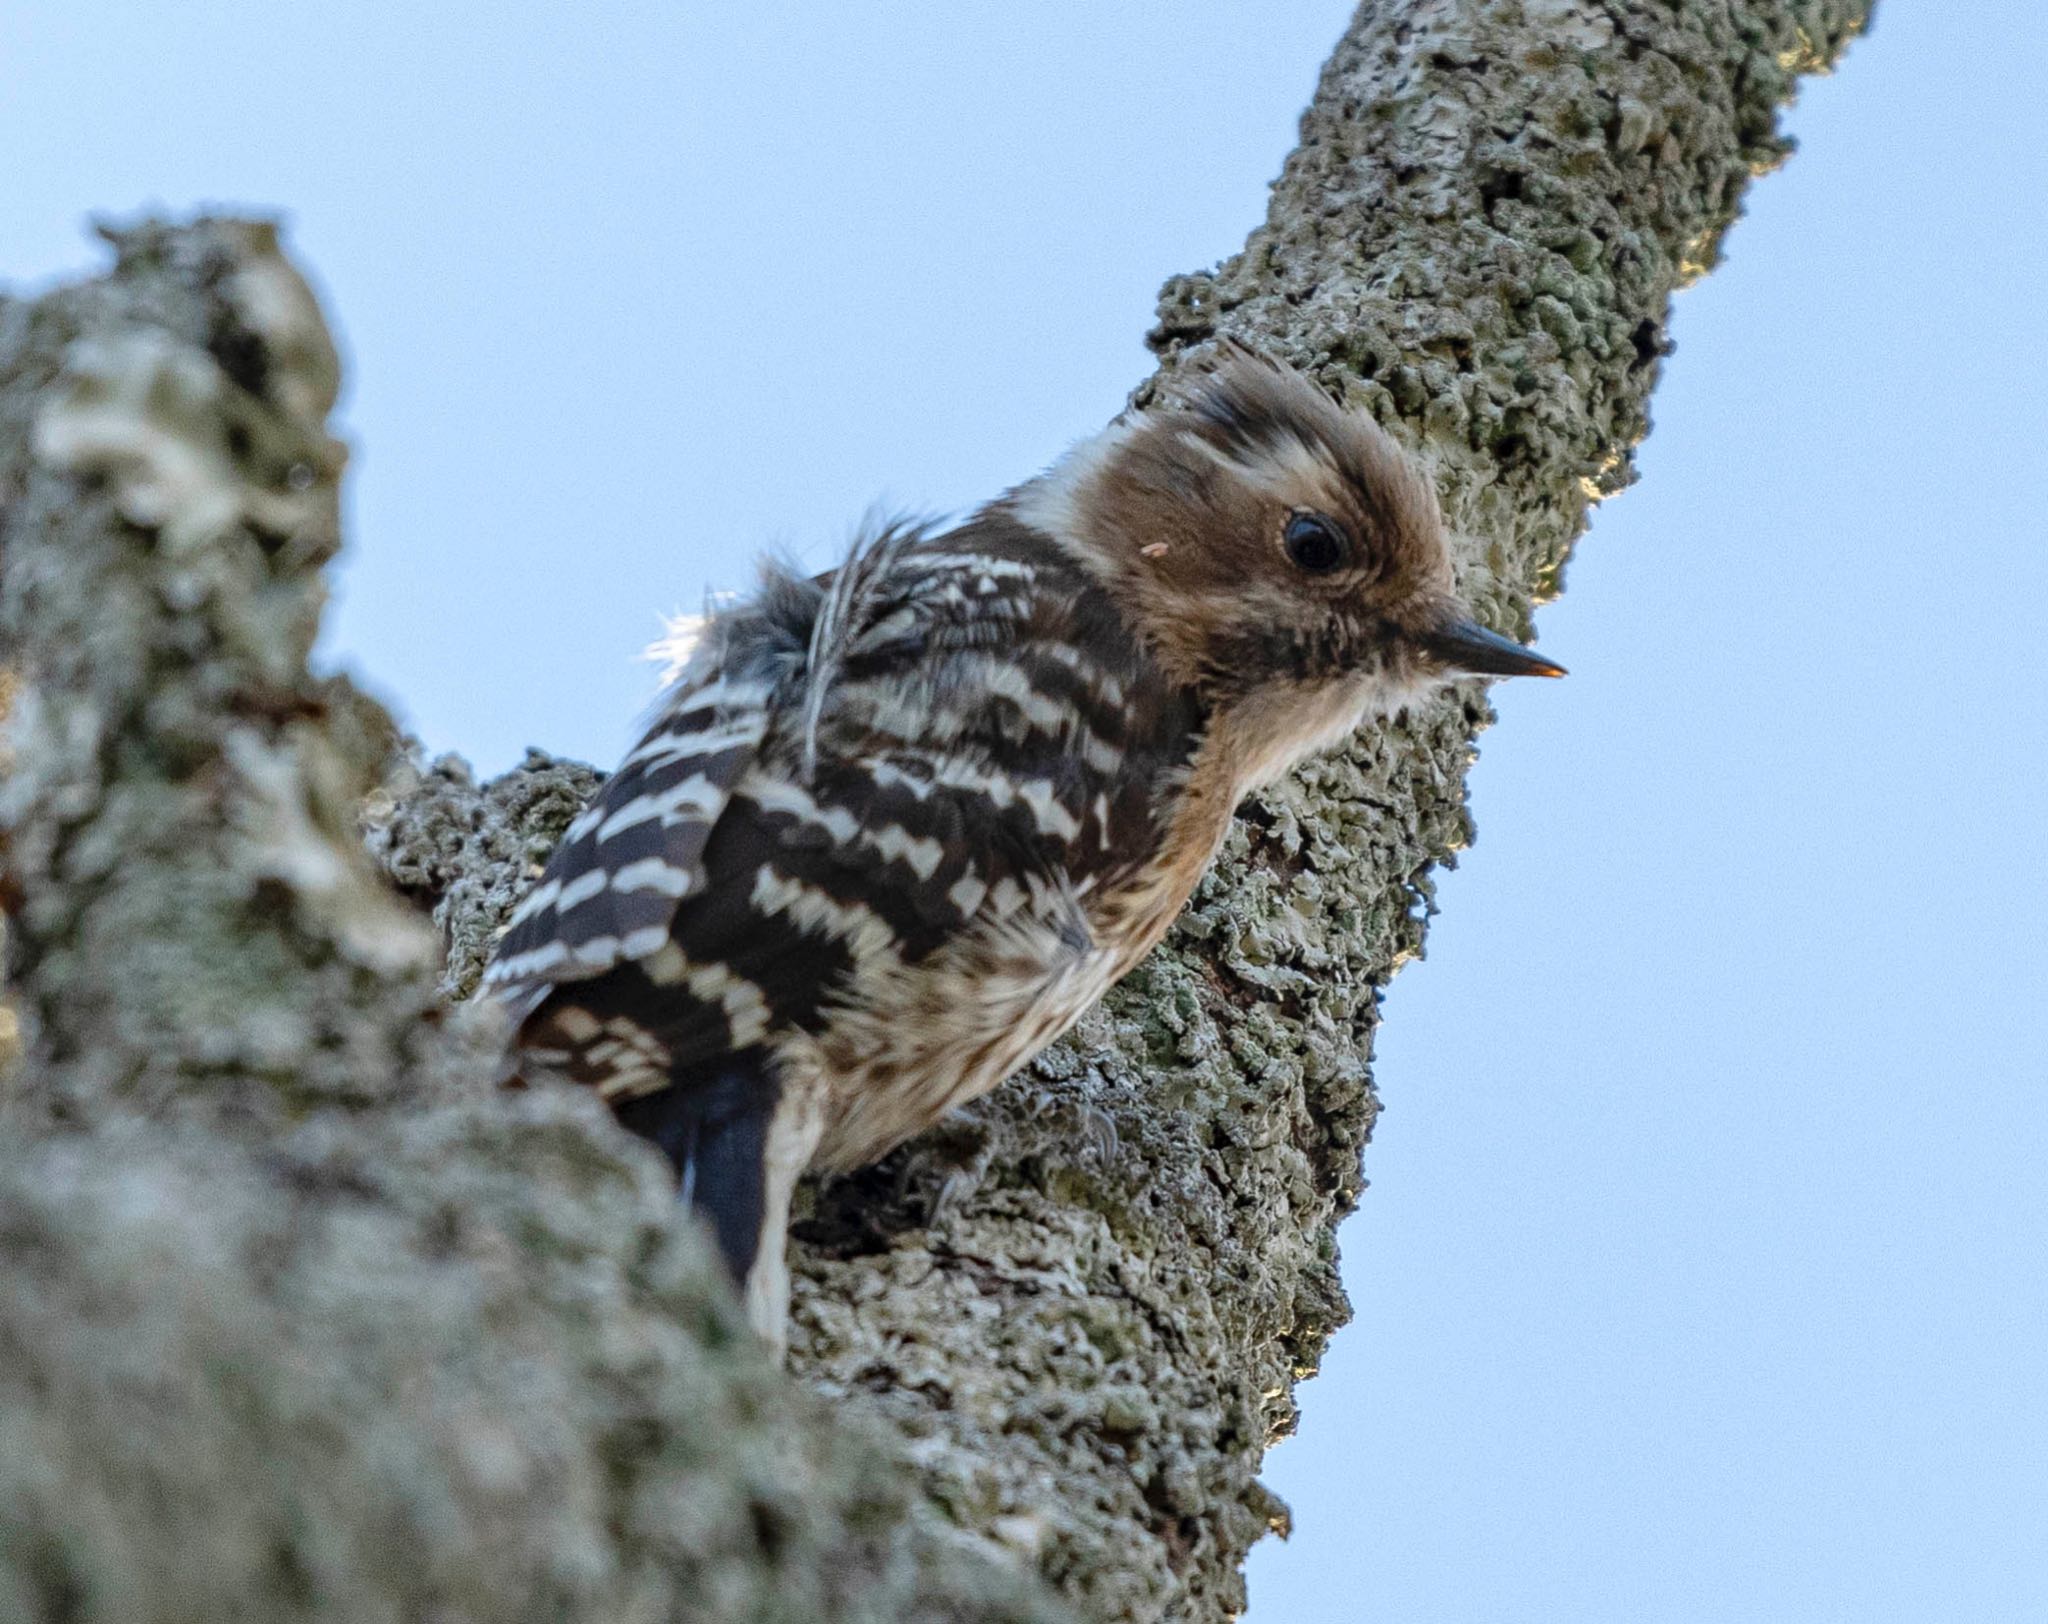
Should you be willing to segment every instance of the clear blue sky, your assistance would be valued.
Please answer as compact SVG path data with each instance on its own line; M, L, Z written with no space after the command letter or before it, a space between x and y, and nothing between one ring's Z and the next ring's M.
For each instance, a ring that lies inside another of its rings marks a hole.
M1805 151L1757 189L1721 272L1683 297L1640 485L1601 512L1540 632L1572 680L1505 690L1473 782L1481 841L1445 881L1429 957L1392 990L1377 1065L1388 1108L1343 1250L1357 1311L1269 1470L1299 1529L1253 1558L1253 1624L2048 1619L2048 762L2048 566L2038 454L2048 362L2043 290L2048 11L2035 0L1886 0L1879 31L1793 115ZM1139 342L1160 279L1228 254L1254 224L1344 2L973 6L353 5L6 0L0 7L1 274L17 282L88 263L83 213L214 199L287 209L349 343L354 532L329 650L393 698L427 742L501 769L529 742L608 762L649 690L634 651L769 542L827 557L871 499L962 508L1028 472L1109 416L1148 364Z

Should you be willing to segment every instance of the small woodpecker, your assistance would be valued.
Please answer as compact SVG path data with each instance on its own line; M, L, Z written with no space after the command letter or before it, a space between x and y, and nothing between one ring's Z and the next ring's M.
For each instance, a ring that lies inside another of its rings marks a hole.
M1160 940L1215 854L1244 795L1441 683L1461 676L1562 675L1562 667L1477 624L1453 590L1450 552L1432 484L1367 415L1343 409L1302 375L1238 349L1183 399L1131 412L954 528L872 526L840 568L808 580L771 565L754 595L713 614L642 739L574 823L511 921L484 982L514 1023L510 1069L522 1081L556 1075L592 1087L675 1164L682 1197L708 1218L758 1331L779 1347L786 1319L785 1225L794 1181L808 1167L843 1171L869 1162L995 1085L1059 1035Z

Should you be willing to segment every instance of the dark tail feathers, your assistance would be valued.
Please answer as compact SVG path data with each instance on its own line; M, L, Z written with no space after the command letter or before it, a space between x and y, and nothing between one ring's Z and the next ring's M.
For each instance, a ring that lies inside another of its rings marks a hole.
M760 1250L765 1216L767 1143L781 1090L764 1050L752 1049L723 1056L712 1065L693 1069L665 1090L620 1104L616 1114L625 1126L660 1146L677 1170L680 1196L707 1217L736 1283L743 1286Z

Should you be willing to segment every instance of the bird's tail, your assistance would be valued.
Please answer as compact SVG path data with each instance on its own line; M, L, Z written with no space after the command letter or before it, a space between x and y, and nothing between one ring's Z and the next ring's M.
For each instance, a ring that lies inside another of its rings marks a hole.
M784 1092L765 1049L753 1048L724 1055L711 1065L693 1069L667 1089L617 1104L616 1113L623 1125L660 1146L677 1170L680 1197L708 1220L724 1260L751 1307L763 1289L779 1298L789 1177L776 1177L776 1123Z

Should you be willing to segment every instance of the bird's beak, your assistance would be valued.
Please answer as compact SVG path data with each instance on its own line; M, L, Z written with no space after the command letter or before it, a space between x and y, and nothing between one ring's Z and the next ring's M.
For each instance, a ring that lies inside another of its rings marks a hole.
M1490 630L1467 618L1461 617L1450 620L1422 638L1423 647L1452 674L1561 677L1566 674L1565 668L1523 645Z

